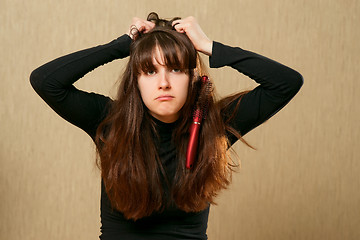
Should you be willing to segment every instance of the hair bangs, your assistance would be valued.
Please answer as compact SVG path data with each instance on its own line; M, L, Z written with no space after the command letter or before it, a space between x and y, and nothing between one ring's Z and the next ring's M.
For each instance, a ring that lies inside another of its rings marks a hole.
M183 71L188 72L188 70L196 68L196 58L197 56L194 50L195 54L189 51L189 47L184 41L180 41L174 36L165 31L154 31L148 34L139 40L136 53L135 52L133 56L135 59L133 68L138 75L142 72L147 72L156 70L154 64L154 60L155 50L160 52L161 59L155 59L159 64L162 63L169 69L179 69ZM179 35L183 34L178 33Z
M187 70L191 68L189 65L189 55L188 51L184 50L180 50L185 48L180 43L171 37L172 36L161 34L157 37L157 47L161 54L163 63L169 68L172 69L176 69Z

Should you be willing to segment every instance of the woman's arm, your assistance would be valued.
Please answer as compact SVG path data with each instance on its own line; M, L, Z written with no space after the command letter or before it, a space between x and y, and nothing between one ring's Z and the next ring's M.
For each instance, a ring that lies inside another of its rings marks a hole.
M234 116L229 124L243 136L248 132L268 119L272 116L288 103L293 96L298 92L303 83L302 77L299 73L292 69L272 60L252 52L237 48L227 46L220 43L211 41L202 30L194 17L187 17L187 18L174 21L173 25L178 32L186 33L198 51L210 56L210 67L215 68L226 66L230 66L253 79L260 85L242 97L240 103L235 99L226 110L224 114ZM234 136L230 135L230 141L233 143L238 139Z
M94 136L94 128L98 123L99 119L104 112L106 104L111 100L107 97L93 93L89 93L76 89L73 85L74 82L81 78L87 73L102 65L112 61L116 59L123 58L129 55L130 44L132 40L128 35L124 35L109 43L70 54L56 59L36 69L31 73L30 80L32 86L42 99L56 112L62 117L68 121L84 130L90 135Z
M212 55L210 58L210 67L217 68L225 66L229 66L248 76L260 84L254 89L243 96L238 106L238 100L233 101L227 109L227 115L235 114L233 119L230 123L231 127L239 131L242 136L271 117L287 104L295 95L299 90L303 83L303 78L298 72L277 62L260 55L240 48L227 46L214 41ZM237 139L231 135L230 140L233 144Z

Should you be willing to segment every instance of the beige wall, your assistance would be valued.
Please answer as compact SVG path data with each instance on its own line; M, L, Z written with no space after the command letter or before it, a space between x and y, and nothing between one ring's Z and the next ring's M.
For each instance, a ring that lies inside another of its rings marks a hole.
M104 1L86 0L80 1L0 0L0 77L0 129L1 133L0 148L0 239L22 240L27 239L96 239L99 234L99 220L100 178L94 162L94 148L88 136L59 117L35 94L28 81L29 74L36 67L58 56L80 49L108 42L125 32L132 16L145 17L148 12L156 11L163 17L195 15L210 38L258 52L294 68L303 74L305 83L301 91L290 104L269 121L247 135L246 139L259 149L255 152L241 144L236 144L236 150L242 161L242 169L235 175L231 188L221 194L218 200L219 205L211 209L208 232L209 239L283 240L288 239L360 239L360 169L359 130L360 110L358 102L360 50L360 2L356 0L333 1L313 0L270 0L168 1L159 0L153 1ZM83 89L112 95L111 89L126 61L121 60L112 63L86 76L77 86ZM254 86L247 78L227 68L211 72L221 95Z

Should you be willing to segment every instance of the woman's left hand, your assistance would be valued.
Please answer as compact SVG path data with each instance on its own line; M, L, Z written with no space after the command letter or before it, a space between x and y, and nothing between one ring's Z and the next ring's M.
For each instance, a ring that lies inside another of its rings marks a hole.
M191 16L188 17L183 19L175 20L172 24L176 30L177 31L181 33L186 33L186 34L192 42L196 50L201 52L209 56L213 55L212 54L212 46L213 42L206 35L203 31L195 18Z

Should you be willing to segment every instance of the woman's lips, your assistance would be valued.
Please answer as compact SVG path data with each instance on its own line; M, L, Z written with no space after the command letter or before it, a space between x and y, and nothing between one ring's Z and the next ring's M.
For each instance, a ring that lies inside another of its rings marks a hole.
M155 100L162 101L166 101L171 100L175 97L174 96L168 95L160 95L162 96L158 96Z

